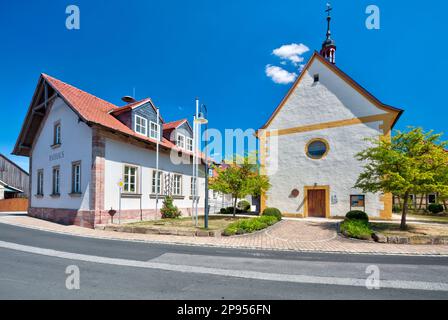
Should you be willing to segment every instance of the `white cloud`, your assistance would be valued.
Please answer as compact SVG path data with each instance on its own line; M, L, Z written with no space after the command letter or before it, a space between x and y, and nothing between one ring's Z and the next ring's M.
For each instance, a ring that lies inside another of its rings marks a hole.
M288 84L294 82L297 77L297 73L291 73L277 66L267 65L265 71L267 76L271 78L275 83L280 84Z
M294 64L296 66L300 64L300 63L304 61L304 57L302 57L302 55L310 50L307 46L301 43L299 44L293 43L288 45L284 45L274 50L273 49L273 54L282 59L283 60L288 60Z

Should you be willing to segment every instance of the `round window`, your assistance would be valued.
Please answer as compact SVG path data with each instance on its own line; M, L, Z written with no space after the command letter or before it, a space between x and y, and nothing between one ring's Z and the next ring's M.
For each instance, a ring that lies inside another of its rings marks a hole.
M307 146L307 156L313 159L320 159L322 158L328 153L329 149L328 145L325 141L321 140L312 140Z

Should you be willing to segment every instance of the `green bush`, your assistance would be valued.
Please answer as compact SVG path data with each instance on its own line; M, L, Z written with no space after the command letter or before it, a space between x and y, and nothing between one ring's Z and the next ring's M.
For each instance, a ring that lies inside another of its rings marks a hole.
M265 229L268 227L273 225L279 221L276 217L272 216L264 216L260 217L249 219L240 220L231 224L224 230L223 235L226 236L230 236L238 234L238 235L250 233L261 230Z
M349 220L358 220L367 222L369 221L369 217L368 216L365 212L361 211L351 211L346 214L346 219Z
M345 235L347 237L364 240L370 240L373 232L372 231L368 222L364 220L345 220L345 221L341 223L340 227L341 233Z
M436 214L440 213L444 211L444 209L443 205L439 204L430 204L428 207L428 211L434 214Z
M176 206L174 206L173 202L173 198L169 196L166 196L163 202L163 205L160 211L163 219L175 219L180 217L181 213Z
M280 222L282 219L282 215L280 210L276 208L266 208L263 212L263 216L271 216L276 217Z
M246 200L243 200L239 201L237 205L237 209L241 210L243 212L249 212L251 208L251 204Z

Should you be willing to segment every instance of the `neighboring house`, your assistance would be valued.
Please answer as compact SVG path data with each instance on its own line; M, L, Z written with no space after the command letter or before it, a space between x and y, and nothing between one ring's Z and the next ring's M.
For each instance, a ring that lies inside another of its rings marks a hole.
M429 205L434 204L440 203L444 205L446 210L448 207L448 201L444 201L444 199L439 199L438 193L430 193L426 194L410 194L409 207L413 209L419 210L423 210L428 209ZM403 200L398 196L394 196L393 201L393 205L398 208L402 208L403 204Z
M2 154L0 154L0 200L6 199L21 198L28 198L29 194L29 174L24 170L12 161Z
M300 217L343 217L350 210L364 210L372 217L377 218L390 219L392 215L392 195L364 193L354 186L364 166L354 156L370 146L365 138L390 139L391 131L403 111L385 104L381 102L337 67L335 65L336 46L329 29L320 53L315 52L283 100L266 123L258 132L261 148L262 172L269 174L272 187L261 199L261 212L266 206L279 208L285 216Z
M66 224L73 224L92 228L97 224L109 223L111 219L110 213L117 211L113 221L129 221L153 219L159 218L163 195L173 195L175 205L181 210L183 215L190 215L192 206L192 130L186 120L167 124L160 115L157 122L157 110L150 98L139 101L134 101L123 107L119 107L42 73L14 150L14 154L30 157L31 191L29 215ZM203 212L205 190L204 167L201 163L198 183L200 212ZM157 144L159 148L159 173L156 172L156 156ZM160 198L156 212L156 197L158 193ZM159 189L155 188L159 180Z

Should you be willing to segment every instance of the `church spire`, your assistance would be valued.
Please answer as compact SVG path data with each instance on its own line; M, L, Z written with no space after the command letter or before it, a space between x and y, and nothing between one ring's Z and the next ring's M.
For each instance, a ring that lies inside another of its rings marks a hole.
M336 45L335 41L331 39L331 12L333 9L331 6L331 4L327 3L327 7L326 12L328 13L327 20L327 27L326 40L323 42L322 47L320 54L327 60L331 63L334 64L336 63Z

